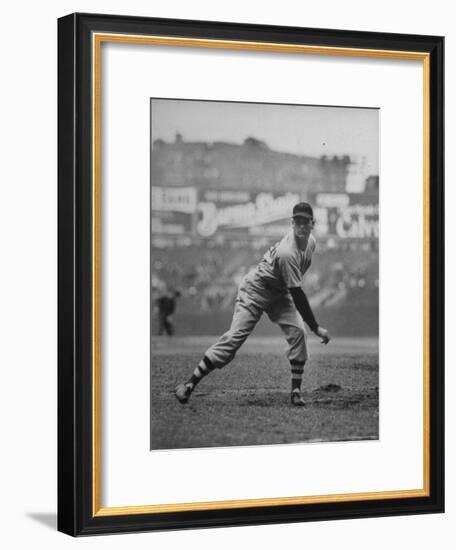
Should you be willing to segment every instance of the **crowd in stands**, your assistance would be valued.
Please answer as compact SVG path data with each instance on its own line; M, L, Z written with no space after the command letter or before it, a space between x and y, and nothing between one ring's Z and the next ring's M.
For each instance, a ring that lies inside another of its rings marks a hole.
M152 299L167 289L177 289L182 293L181 308L196 308L200 311L226 311L232 309L238 286L243 276L260 261L266 248L260 250L247 245L234 248L227 245L210 248L191 246L162 250L157 248L152 250L151 271ZM366 303L373 300L378 302L378 251L368 243L358 243L353 250L353 244L343 249L339 247L332 248L320 247L314 257L313 264L305 278L305 289L313 306L328 308L342 305L347 302L351 304Z

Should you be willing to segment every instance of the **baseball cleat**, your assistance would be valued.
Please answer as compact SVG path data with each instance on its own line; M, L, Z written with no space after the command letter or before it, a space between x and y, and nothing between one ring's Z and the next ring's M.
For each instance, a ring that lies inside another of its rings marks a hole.
M185 405L188 401L193 390L193 387L189 384L179 384L175 389L175 396L180 403Z
M294 406L302 407L306 406L306 405L303 399L302 400L301 392L297 390L291 392L291 404Z

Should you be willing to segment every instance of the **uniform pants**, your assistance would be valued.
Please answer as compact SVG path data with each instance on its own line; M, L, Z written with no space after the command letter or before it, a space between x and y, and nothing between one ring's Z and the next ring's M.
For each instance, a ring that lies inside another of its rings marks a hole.
M172 322L170 317L168 315L161 313L160 312L158 316L159 326L158 331L158 335L163 335L164 331L167 335L172 336L174 333L174 326Z
M301 369L308 358L307 340L303 321L297 310L289 293L278 296L271 295L268 300L267 291L260 294L249 287L244 280L239 289L231 325L228 331L220 337L218 341L207 350L205 354L215 368L221 368L231 362L237 351L251 333L265 311L271 321L277 324L282 331L288 344L287 357L292 365Z

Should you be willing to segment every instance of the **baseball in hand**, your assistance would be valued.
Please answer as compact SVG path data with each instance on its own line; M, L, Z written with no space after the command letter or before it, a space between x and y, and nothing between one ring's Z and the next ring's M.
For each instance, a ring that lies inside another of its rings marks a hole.
M330 340L330 336L328 330L322 327L318 327L314 334L318 335L321 339L321 343L328 344Z

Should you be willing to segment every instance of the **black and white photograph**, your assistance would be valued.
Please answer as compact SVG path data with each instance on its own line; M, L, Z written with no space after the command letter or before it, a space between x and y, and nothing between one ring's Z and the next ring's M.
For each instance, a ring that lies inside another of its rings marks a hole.
M282 444L312 442L372 440L379 439L379 109L166 99L151 99L151 336L150 407L151 450Z

